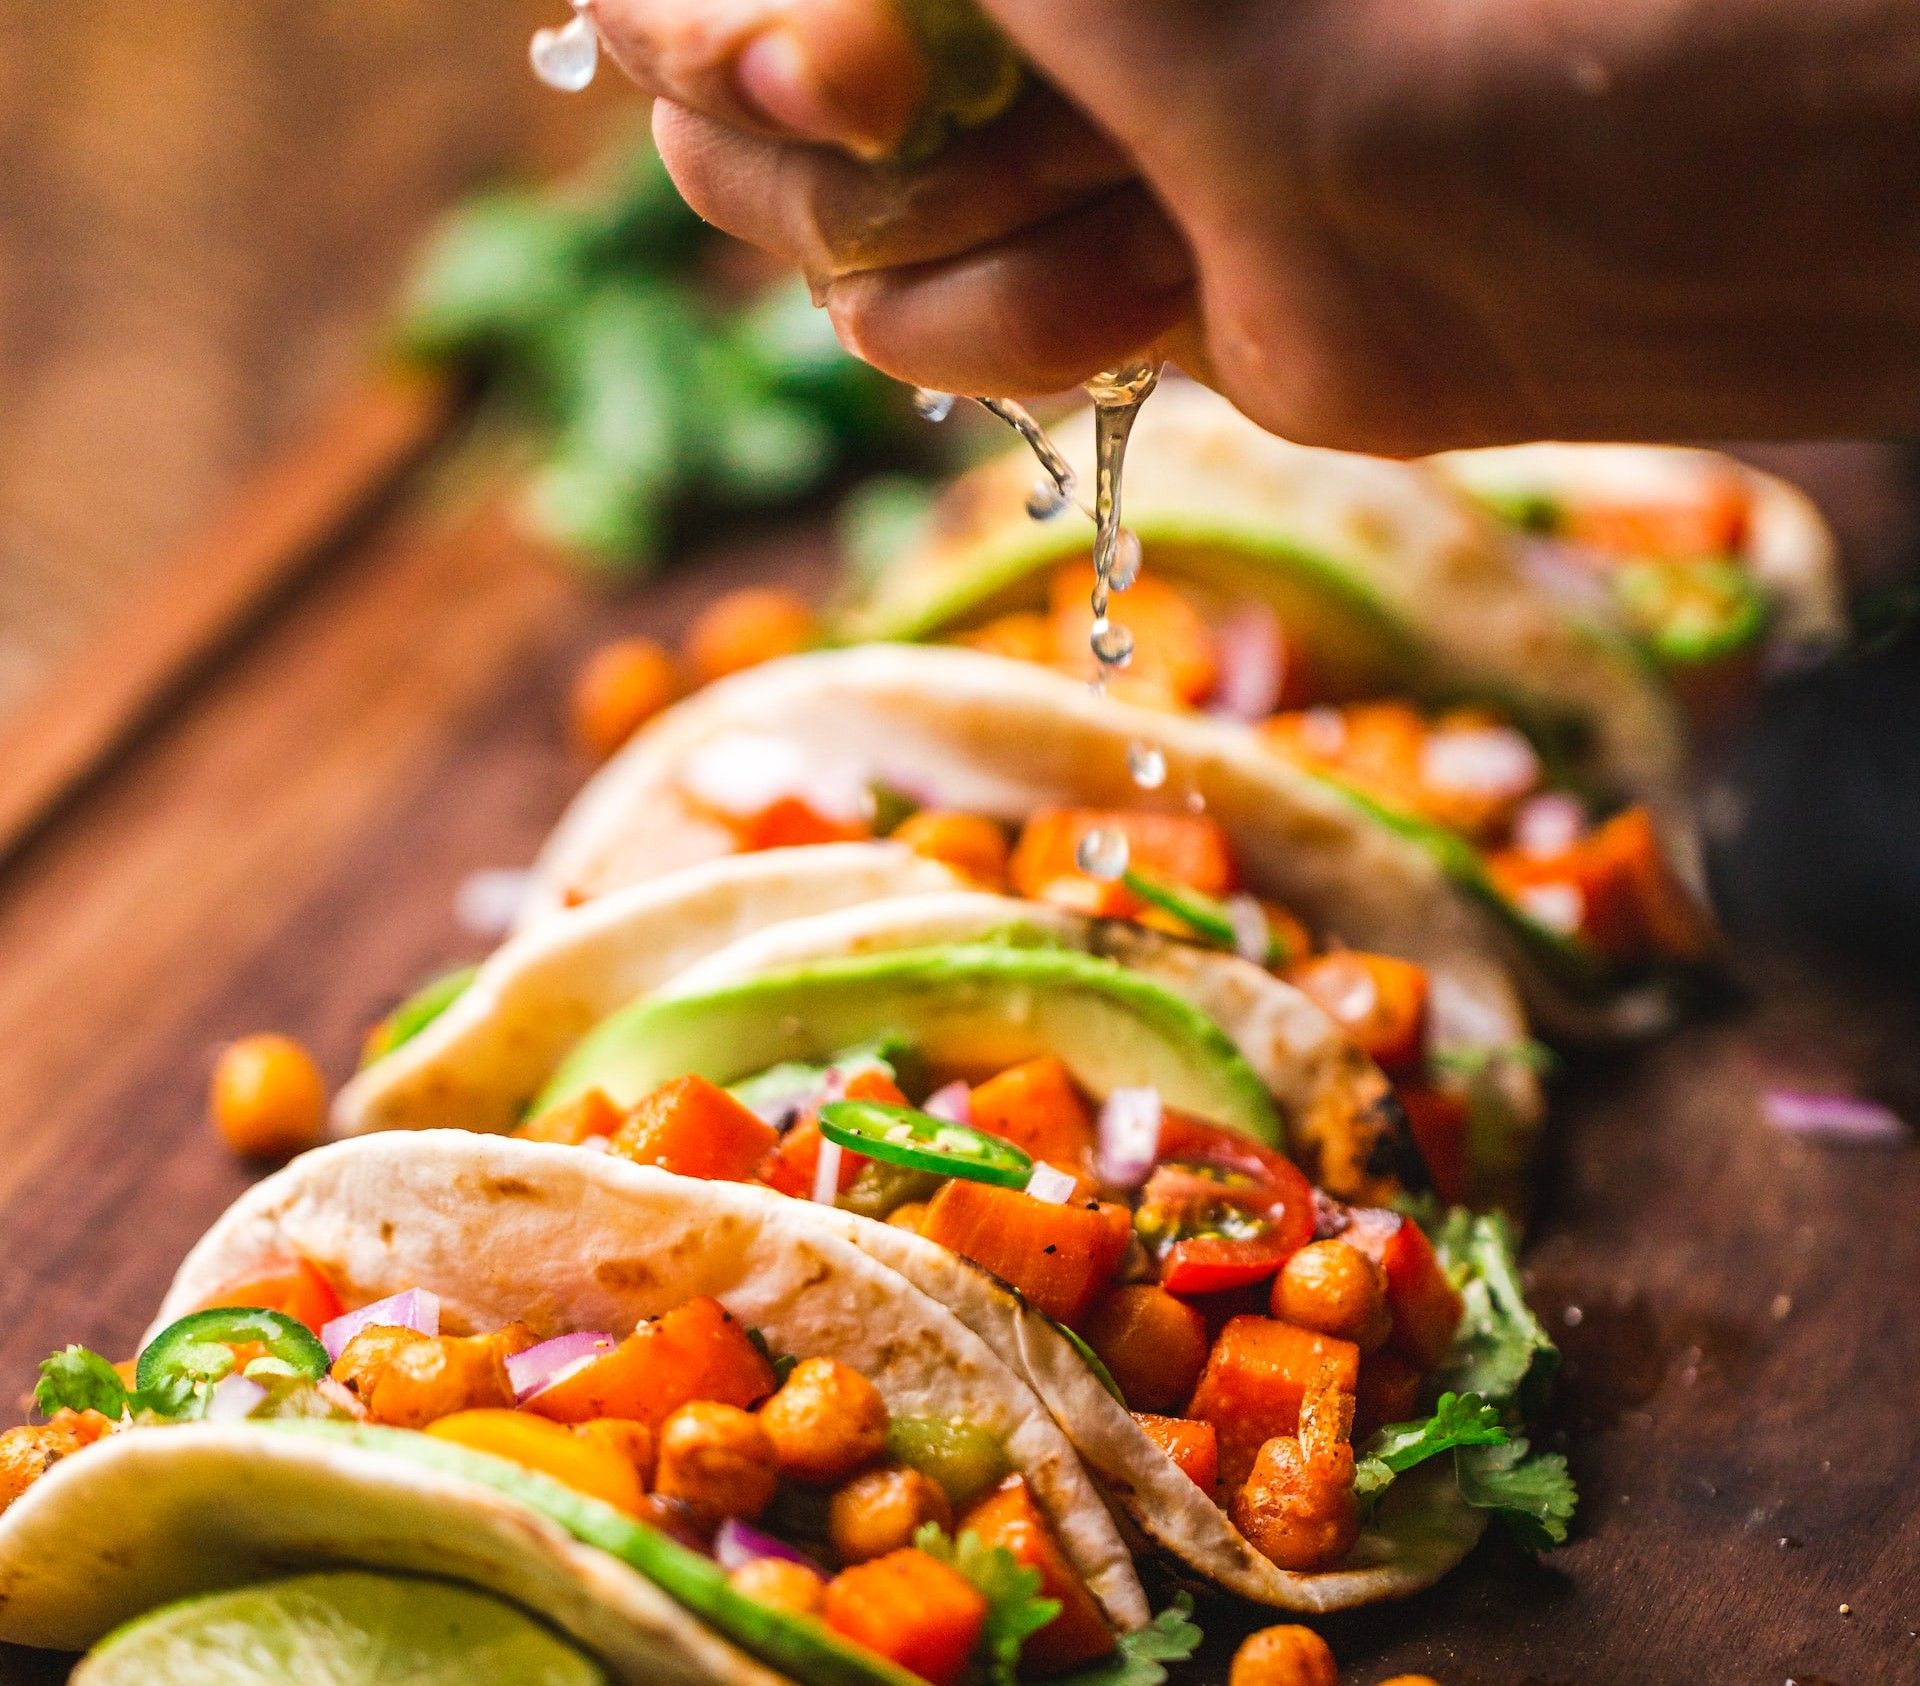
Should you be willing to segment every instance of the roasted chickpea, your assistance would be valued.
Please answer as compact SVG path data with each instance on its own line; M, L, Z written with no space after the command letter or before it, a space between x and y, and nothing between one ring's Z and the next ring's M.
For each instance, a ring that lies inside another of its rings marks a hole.
M93 1410L79 1413L63 1410L45 1425L17 1427L0 1434L0 1512L4 1511L53 1465L98 1440L111 1426L107 1418Z
M1306 1571L1321 1569L1338 1561L1352 1546L1359 1533L1358 1508L1353 1492L1354 1460L1350 1445L1315 1455L1293 1436L1275 1436L1263 1444L1245 1483L1233 1496L1228 1509L1235 1527L1270 1561L1285 1570Z
M1250 1635L1241 1645L1232 1660L1228 1686L1337 1686L1337 1665L1329 1647L1319 1635L1305 1626L1289 1624L1270 1627Z
M777 1393L760 1408L760 1421L773 1444L780 1474L793 1480L824 1485L839 1482L882 1457L886 1449L890 1411L874 1386L864 1375L833 1359L811 1358L799 1362Z
M887 1466L856 1477L834 1493L828 1507L828 1537L839 1560L847 1564L867 1561L910 1546L919 1527L930 1521L949 1529L953 1514L947 1494L939 1485L915 1469Z
M312 1145L319 1137L327 1105L326 1083L310 1053L299 1042L279 1034L258 1034L239 1039L223 1049L214 1070L210 1090L210 1111L219 1132L233 1152L251 1158L288 1157Z
M1383 1345L1392 1324L1386 1303L1384 1274L1379 1265L1345 1241L1331 1239L1313 1242L1291 1255L1276 1279L1272 1297L1273 1316L1293 1325L1354 1342L1365 1353Z
M593 652L574 680L569 699L570 728L577 745L597 759L607 759L621 747L637 728L672 702L682 686L674 659L654 640L636 636L606 644Z
M685 637L684 654L698 682L705 683L806 648L817 637L818 625L812 609L793 592L771 587L744 587L718 597L696 616Z
M504 1332L470 1337L428 1336L409 1329L375 1326L358 1333L332 1367L332 1376L354 1392L375 1422L417 1430L442 1417L473 1409L513 1409L516 1393L504 1365L508 1354L523 1349L529 1334L517 1324Z
M635 1420L612 1418L599 1418L574 1425L572 1432L583 1439L603 1445L632 1464L644 1488L649 1488L653 1481L655 1461L654 1436L646 1424Z
M677 1501L711 1522L730 1517L757 1519L773 1497L778 1481L775 1448L759 1418L738 1407L711 1401L695 1401L679 1408L661 1425L655 1466L655 1490L662 1498Z
M823 1605L825 1584L823 1577L807 1565L783 1559L767 1557L747 1562L729 1575L729 1582L736 1591L764 1606L809 1616L817 1615Z

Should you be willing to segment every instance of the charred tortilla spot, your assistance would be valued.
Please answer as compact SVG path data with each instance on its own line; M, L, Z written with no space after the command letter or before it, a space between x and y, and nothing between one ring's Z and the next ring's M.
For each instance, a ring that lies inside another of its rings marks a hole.
M519 1177L495 1177L487 1179L484 1186L486 1193L495 1198L504 1199L536 1199L541 1197L540 1191L531 1183Z
M652 1265L644 1258L603 1260L595 1266L594 1275L598 1285L615 1292L642 1292L657 1286L659 1279Z

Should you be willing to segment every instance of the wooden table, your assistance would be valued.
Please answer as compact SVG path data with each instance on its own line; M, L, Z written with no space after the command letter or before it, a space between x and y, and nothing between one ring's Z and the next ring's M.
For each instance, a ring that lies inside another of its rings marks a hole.
M178 1256L249 1178L202 1122L204 1079L221 1040L265 1026L296 1032L344 1075L364 1026L424 972L477 951L450 912L463 874L525 861L584 770L563 745L559 698L587 647L619 627L671 636L705 595L753 577L819 586L830 560L813 528L739 535L622 602L607 602L510 533L494 508L418 491L333 558L12 863L0 890L0 1388L24 1390L41 1355L68 1340L128 1351ZM1416 1668L1447 1683L1920 1680L1920 1343L1911 1303L1919 1275L1920 1155L1804 1146L1767 1128L1754 1106L1761 1081L1864 1084L1920 1113L1920 1016L1884 985L1854 990L1805 960L1754 957L1743 967L1748 987L1649 1050L1578 1061L1558 1088L1556 1148L1530 1258L1538 1295L1569 1356L1557 1424L1585 1493L1577 1543L1538 1565L1492 1541L1441 1589L1393 1611L1342 1618L1329 1633L1355 1682ZM1221 1682L1241 1614L1208 1612L1220 1641L1196 1678ZM56 1679L52 1664L0 1653L0 1679Z

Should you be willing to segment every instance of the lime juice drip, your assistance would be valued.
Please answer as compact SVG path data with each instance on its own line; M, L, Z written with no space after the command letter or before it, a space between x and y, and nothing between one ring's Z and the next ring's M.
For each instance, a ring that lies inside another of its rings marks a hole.
M598 32L590 15L592 0L572 0L573 15L562 27L537 29L530 42L529 57L535 75L543 84L562 92L580 92L590 85L596 74L599 52Z

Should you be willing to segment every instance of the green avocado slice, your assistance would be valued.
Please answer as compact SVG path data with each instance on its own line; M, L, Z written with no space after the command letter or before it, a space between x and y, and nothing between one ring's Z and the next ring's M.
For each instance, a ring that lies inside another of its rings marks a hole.
M1067 949L968 943L806 964L695 994L643 999L612 1015L575 1047L533 1106L538 1114L598 1087L618 1105L630 1105L663 1082L691 1071L723 1085L783 1061L826 1058L840 1048L885 1037L899 1037L936 1066L984 1074L1048 1052L1059 1056L1083 1087L1101 1097L1120 1087L1156 1087L1166 1104L1276 1146L1285 1138L1273 1100L1225 1031L1204 1014L1159 984L1110 960Z
M282 1421L257 1424L265 1432L305 1435L404 1460L491 1489L547 1519L578 1540L626 1563L734 1644L784 1674L813 1686L924 1686L916 1678L875 1655L845 1644L820 1624L777 1612L733 1589L719 1564L617 1509L516 1464L411 1431L322 1421Z

